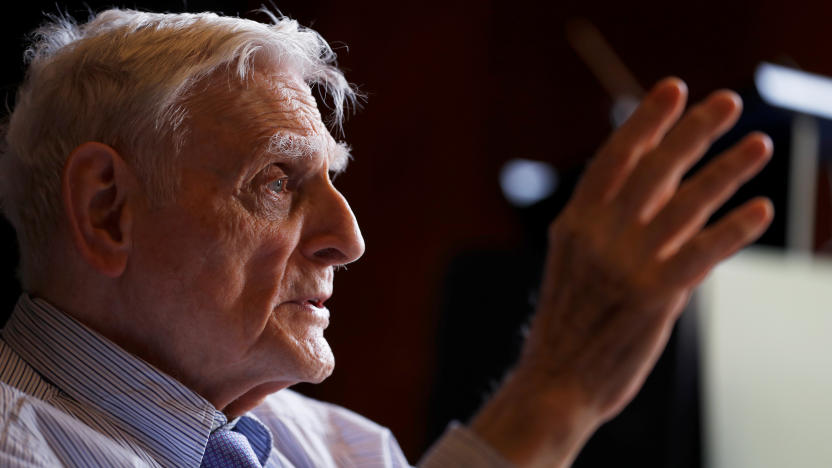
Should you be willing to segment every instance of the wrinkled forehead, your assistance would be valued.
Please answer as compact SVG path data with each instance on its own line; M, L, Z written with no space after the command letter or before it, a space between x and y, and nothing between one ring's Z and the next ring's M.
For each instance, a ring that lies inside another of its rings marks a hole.
M347 145L335 141L322 121L316 101L309 86L298 76L287 73L269 73L255 72L251 79L244 82L213 77L192 101L190 107L196 121L212 120L212 127L238 134L233 137L251 146L253 152L279 153L285 156L303 158L322 155L328 158L330 170L338 172L344 169L349 158Z

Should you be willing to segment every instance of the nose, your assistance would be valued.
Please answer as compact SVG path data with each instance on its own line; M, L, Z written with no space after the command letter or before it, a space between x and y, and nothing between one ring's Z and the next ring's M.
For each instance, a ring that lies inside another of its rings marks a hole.
M346 199L327 179L317 192L309 194L304 230L305 237L301 247L305 256L317 263L325 264L329 266L344 265L355 261L363 255L365 248L365 244L355 217Z

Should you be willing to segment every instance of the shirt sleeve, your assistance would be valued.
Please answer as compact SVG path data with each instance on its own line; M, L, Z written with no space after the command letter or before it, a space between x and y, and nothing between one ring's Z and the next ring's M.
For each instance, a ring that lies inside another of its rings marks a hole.
M418 464L418 468L436 468L447 467L470 468L513 468L514 465L505 460L500 454L466 427L456 422L452 422L448 427L442 437L431 447Z

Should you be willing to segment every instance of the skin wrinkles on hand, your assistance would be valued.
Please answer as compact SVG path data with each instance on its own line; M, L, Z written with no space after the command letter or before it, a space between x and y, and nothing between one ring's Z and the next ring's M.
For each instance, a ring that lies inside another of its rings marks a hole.
M538 306L520 361L499 390L474 419L471 427L509 460L521 466L568 466L585 441L599 425L614 416L632 399L656 361L691 291L715 265L758 237L771 222L772 210L769 200L753 199L707 227L706 221L746 180L758 172L769 159L773 148L767 136L755 132L721 154L684 182L681 177L699 160L712 142L735 123L742 107L738 95L728 91L717 91L682 117L688 91L680 79L666 79L657 85L635 112L596 153L568 203L549 229L549 244Z

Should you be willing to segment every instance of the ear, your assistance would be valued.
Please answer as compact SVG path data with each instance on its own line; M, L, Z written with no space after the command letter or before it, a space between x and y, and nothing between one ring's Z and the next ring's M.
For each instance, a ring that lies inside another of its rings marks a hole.
M62 197L72 241L84 260L97 271L112 278L119 277L125 270L131 245L132 211L135 199L134 180L128 167L117 151L103 143L87 142L77 147L70 155L65 164L62 176Z

